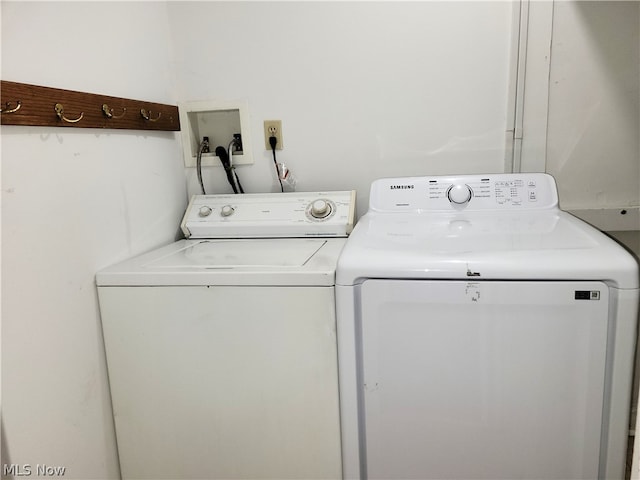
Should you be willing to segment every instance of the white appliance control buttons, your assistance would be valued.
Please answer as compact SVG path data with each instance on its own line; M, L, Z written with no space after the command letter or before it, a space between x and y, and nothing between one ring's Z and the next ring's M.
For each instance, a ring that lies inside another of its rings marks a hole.
M308 205L307 210L307 217L312 220L317 221L322 221L327 219L332 216L336 208L334 203L327 199L316 199Z
M331 211L330 206L327 201L322 199L318 199L312 203L311 208L311 214L316 218L323 218L327 216Z
M221 212L220 212L223 217L227 217L233 214L235 210L231 205L225 205L221 208Z
M370 209L380 213L403 212L445 212L509 210L538 210L558 207L557 190L553 176L541 173L523 173L521 174L489 174L446 176L385 178L374 181L370 193Z
M207 206L203 206L199 208L198 215L201 217L205 217L209 216L212 212L212 211L211 207Z
M192 195L180 227L187 238L249 238L338 237L345 237L351 232L355 218L355 191L317 191L313 192L260 193L250 194Z
M468 185L464 184L455 184L451 185L447 191L447 197L449 201L455 204L462 205L466 204L471 200L472 196L472 190Z

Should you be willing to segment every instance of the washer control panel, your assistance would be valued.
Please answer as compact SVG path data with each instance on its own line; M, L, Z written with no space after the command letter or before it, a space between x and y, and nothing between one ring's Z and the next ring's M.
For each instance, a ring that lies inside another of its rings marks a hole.
M299 192L231 195L196 195L191 198L181 225L182 231L187 238L249 238L272 237L345 237L352 231L355 218L355 191L331 191L327 192Z
M557 189L554 179L549 174L535 173L518 174L469 175L451 176L389 178L377 180L371 186L370 209L378 211L436 211L485 210L535 210L558 207Z

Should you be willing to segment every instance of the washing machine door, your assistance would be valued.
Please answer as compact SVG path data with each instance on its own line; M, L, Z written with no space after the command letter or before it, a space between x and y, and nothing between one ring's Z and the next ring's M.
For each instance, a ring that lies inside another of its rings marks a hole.
M599 282L502 282L366 280L361 287L360 348L359 368L362 380L359 393L362 402L361 425L364 479L484 478L587 479L599 478L601 443L607 420L603 415L608 317L608 287Z

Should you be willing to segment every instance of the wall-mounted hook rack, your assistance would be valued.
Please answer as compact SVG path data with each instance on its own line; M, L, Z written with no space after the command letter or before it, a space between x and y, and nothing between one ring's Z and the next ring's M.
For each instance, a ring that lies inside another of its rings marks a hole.
M50 126L84 128L103 128L149 130L180 131L180 123L178 107L164 104L47 87L1 80L0 85L0 124L5 125Z

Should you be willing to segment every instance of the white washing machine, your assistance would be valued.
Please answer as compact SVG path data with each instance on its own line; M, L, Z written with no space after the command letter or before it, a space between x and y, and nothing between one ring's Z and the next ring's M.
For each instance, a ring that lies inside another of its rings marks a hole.
M483 175L381 179L372 184L369 209L350 236L338 262L336 285L344 478L353 479L623 479L630 404L638 302L638 267L632 256L602 233L559 209L554 178L544 174Z
M341 479L341 469L334 286L336 261L354 221L355 192L318 192L308 193L193 196L181 225L188 238L98 272L96 279L98 288L122 479Z

